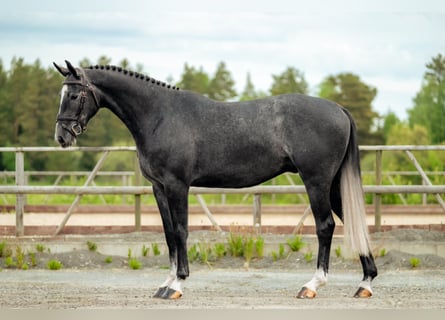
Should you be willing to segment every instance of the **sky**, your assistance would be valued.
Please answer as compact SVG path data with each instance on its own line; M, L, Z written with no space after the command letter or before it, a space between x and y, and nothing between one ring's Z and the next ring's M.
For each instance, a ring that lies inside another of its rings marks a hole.
M420 89L426 64L439 53L445 54L445 2L441 0L339 0L335 1L301 0L226 0L222 1L200 0L170 0L158 1L128 0L86 1L14 0L0 3L0 58L7 69L13 57L23 57L28 64L39 59L44 67L50 67L53 61L61 64L66 59L76 64L85 57L95 63L101 54L110 57L115 64L127 57L131 65L142 64L145 73L164 81L169 78L179 82L186 61L190 66L201 67L210 75L214 73L219 62L224 61L235 81L238 93L243 90L248 72L256 89L268 92L272 83L272 75L281 74L288 66L301 70L310 86L310 94L316 95L319 85L325 77L345 72L357 74L367 84L378 89L378 94L373 104L374 110L383 115L390 111L395 112L400 119L407 119L407 109L412 108L412 100Z

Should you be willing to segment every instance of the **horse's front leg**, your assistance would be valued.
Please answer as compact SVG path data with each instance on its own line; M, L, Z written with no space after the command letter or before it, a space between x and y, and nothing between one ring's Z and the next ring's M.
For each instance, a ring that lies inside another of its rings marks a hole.
M174 188L168 187L158 184L153 184L153 190L161 215L166 240L169 251L170 268L170 272L168 277L159 287L154 296L155 298L170 299L178 299L183 295L182 286L183 282L189 274L186 243L188 234L187 232L188 196L188 188Z

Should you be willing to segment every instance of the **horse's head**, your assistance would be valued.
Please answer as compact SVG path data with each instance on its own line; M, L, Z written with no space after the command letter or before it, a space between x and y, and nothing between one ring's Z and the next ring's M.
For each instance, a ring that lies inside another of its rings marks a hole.
M65 77L61 93L61 99L59 111L57 116L55 132L55 140L64 148L68 147L76 143L76 137L85 131L89 120L95 115L99 108L99 103L95 87L91 84L87 78L84 70L80 68L74 68L70 62L66 61L67 68L62 67L54 63L55 68Z

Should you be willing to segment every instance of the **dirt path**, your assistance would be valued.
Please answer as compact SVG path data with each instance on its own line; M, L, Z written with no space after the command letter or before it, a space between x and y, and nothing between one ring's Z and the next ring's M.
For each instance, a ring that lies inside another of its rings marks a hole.
M374 285L375 295L369 299L355 299L351 297L361 276L359 271L336 271L331 273L327 286L319 290L318 298L311 300L299 300L294 297L301 284L311 278L312 272L308 270L292 272L288 270L227 270L221 269L213 270L197 269L186 283L183 298L178 301L165 301L151 298L155 288L166 275L166 270L148 269L137 271L117 269L113 270L67 270L51 271L41 270L19 271L3 270L0 274L0 280L2 284L2 292L0 303L0 308L33 308L56 309L86 308L195 309L207 308L211 309L230 308L253 309L294 309L437 309L445 308L445 270L396 271L386 271L377 278Z
M445 258L434 254L417 254L389 249L385 255L376 258L379 275L373 283L374 297L365 300L352 298L362 277L362 271L358 260L339 257L332 251L330 270L327 286L320 289L316 298L309 301L296 299L295 295L302 285L311 279L316 266L315 258L308 263L303 255L316 249L313 238L305 237L306 245L303 252L287 252L277 260L270 255L270 250L278 250L278 245L286 242L289 235L265 235L265 242L269 247L269 252L262 259L253 258L247 270L244 258L227 256L204 263L197 261L191 262L191 275L184 285L184 297L178 301L165 301L151 298L157 287L168 275L168 256L165 247L160 246L161 255L154 255L153 248L147 257L141 257L141 246L163 242L163 235L155 233L139 233L135 234L104 236L92 238L77 237L62 239L37 239L31 238L7 239L9 251L16 255L19 247L22 252L34 251L34 265L27 270L18 270L13 267L8 268L6 254L0 258L0 308L61 309L95 308L154 309L295 309L445 309ZM445 243L445 233L410 230L402 230L384 234L384 248L389 248L392 244L400 242L414 252L419 245L433 241L436 247ZM190 234L190 244L216 244L227 240L227 235L206 232ZM128 264L129 247L142 263L141 270L131 270ZM61 270L51 271L46 268L49 259L60 260L64 265ZM413 269L409 262L412 257L418 258L421 264ZM86 242L93 239L98 250L88 250ZM45 252L35 252L37 243L46 247ZM112 263L106 263L104 259L112 254ZM343 242L335 239L333 249ZM31 258L26 254L26 262Z

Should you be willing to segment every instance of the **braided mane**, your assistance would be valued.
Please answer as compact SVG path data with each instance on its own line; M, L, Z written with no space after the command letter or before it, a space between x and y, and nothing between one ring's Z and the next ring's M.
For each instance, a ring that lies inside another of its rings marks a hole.
M137 79L163 87L174 90L180 90L178 87L171 85L161 81L157 80L146 75L141 74L137 72L131 71L128 70L121 67L116 66L112 65L97 65L93 66L89 66L88 68L92 70L94 69L99 70L108 70L121 73Z

